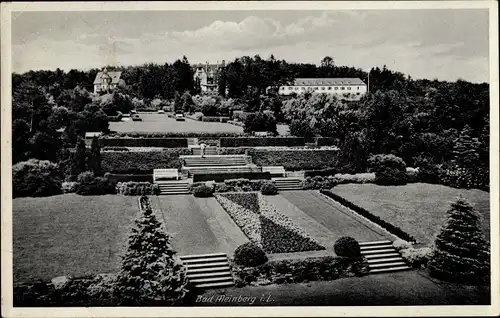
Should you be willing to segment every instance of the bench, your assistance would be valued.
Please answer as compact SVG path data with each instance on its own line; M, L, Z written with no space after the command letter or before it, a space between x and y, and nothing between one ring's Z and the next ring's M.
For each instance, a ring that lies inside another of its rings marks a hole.
M179 174L178 169L154 169L153 172L153 182L155 182L159 180L165 180L174 179L179 180Z
M270 173L273 177L276 176L280 176L284 177L286 173L284 167L282 166L263 166L262 168L262 172L270 172Z

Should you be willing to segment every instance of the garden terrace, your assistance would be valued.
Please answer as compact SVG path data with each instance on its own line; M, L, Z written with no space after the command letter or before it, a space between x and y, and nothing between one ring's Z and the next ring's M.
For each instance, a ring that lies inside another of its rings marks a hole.
M290 147L305 146L305 142L304 138L298 137L238 137L234 138L226 137L222 137L220 140L220 147L254 147L277 146L288 146Z
M188 148L188 142L187 138L100 138L99 143L101 147L149 147L172 148Z
M338 150L310 149L293 149L289 150L281 149L277 150L269 149L250 149L247 153L252 159L253 163L259 166L282 166L287 170L309 170L329 168L336 168L338 165Z
M451 188L446 186L420 183L415 183L402 186L380 186L372 184L347 184L334 187L331 192L368 211L372 214L400 228L414 237L422 244L430 244L439 229L444 223L447 217L446 213L450 206L450 202L454 201L461 195L474 205L482 216L482 225L485 236L489 240L490 230L490 208L489 193L479 190L468 190Z

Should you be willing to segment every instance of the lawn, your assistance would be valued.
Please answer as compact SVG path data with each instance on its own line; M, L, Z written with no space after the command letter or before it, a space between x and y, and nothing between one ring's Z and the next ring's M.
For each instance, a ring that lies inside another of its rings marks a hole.
M270 199L278 208L291 216L295 221L300 223L308 232L321 234L322 231L313 230L313 227L318 228L317 223L329 231L330 235L325 235L324 238L329 246L333 246L333 243L342 236L350 236L362 242L392 239L391 235L355 214L350 210L315 191L286 191L280 193L280 195ZM296 212L292 215L294 209L286 205L287 201L292 204L303 212L302 216Z
M127 197L115 195L95 196L81 196L73 194L68 194L42 198L17 198L13 200L13 256L14 266L13 270L14 282L28 282L37 279L49 280L55 277L65 275L79 276L89 273L104 273L117 272L120 267L120 257L125 252L128 235L134 219L139 214L137 197Z
M420 243L427 244L432 242L436 234L446 219L446 212L450 207L450 203L454 201L461 195L474 205L483 217L482 226L485 234L489 240L490 226L490 216L489 193L479 190L471 190L457 189L439 185L416 183L403 186L380 186L372 184L349 184L336 186L331 191L336 194L378 216L394 225L399 227L417 239Z
M136 131L147 132L243 132L243 128L241 127L225 123L195 121L190 119L185 119L185 121L177 121L173 118L169 118L166 114L144 114L140 114L142 121L110 122L109 127L111 131L124 132L132 132Z
M158 211L160 216L160 220L164 223L168 232L172 237L172 243L175 250L181 255L198 254L217 253L221 252L226 253L230 256L238 246L249 241L246 237L213 197L207 198L196 198L191 195L169 195L165 196L151 197L152 201L152 207Z

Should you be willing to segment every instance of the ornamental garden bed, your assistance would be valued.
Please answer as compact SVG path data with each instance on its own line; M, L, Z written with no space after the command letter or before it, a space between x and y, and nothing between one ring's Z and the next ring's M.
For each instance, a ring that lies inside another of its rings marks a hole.
M325 249L304 230L294 224L290 218L279 212L276 208L265 201L260 193L252 192L232 192L230 193L221 193L215 195L216 199L251 241L262 248L267 253L287 253L318 250L323 250Z

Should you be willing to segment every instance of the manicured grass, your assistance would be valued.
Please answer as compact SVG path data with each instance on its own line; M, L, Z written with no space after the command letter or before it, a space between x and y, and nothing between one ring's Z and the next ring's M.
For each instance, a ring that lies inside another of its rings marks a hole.
M71 275L76 277L91 273L106 273L117 272L120 267L121 257L126 249L127 240L134 218L139 215L137 197L128 197L115 195L93 196L81 196L74 194L68 194L42 198L17 198L13 200L13 265L14 282L29 282L37 279L48 280L58 276Z
M400 228L417 239L419 243L428 244L432 242L435 236L446 219L446 212L450 207L450 203L454 201L461 195L474 205L483 217L482 224L485 235L489 240L490 226L490 216L489 193L479 190L472 190L456 189L440 185L415 183L402 186L380 186L372 184L353 184L339 185L333 188L332 192L365 209L384 220Z
M373 225L339 204L325 197L316 191L287 191L279 193L282 197L305 213L310 218L315 221L332 233L325 237L330 239L330 246L332 246L336 240L343 236L350 236L361 242L391 239L393 238L383 230ZM285 209L284 203L280 204L277 199L272 199L274 203ZM307 227L306 229L316 233L312 228ZM288 214L293 209L286 209ZM301 220L301 218L293 217L296 219Z
M192 195L165 195L151 198L152 207L159 212L160 221L165 224L167 231L172 237L172 243L175 250L181 255L216 253L223 252L231 256L233 251L241 244L249 241L246 237L213 197L207 198L196 198Z
M185 121L177 121L173 118L169 118L166 114L144 114L139 114L143 121L112 122L108 124L111 131L124 132L131 132L135 131L148 132L242 132L244 128L225 123L196 121L189 119L185 119Z

